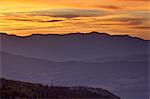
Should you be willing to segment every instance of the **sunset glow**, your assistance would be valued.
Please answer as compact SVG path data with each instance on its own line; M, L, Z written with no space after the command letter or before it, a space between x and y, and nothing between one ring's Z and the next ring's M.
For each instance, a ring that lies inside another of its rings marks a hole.
M150 4L149 0L57 0L59 1L53 0L1 0L0 3L3 6L0 6L0 32L4 32L10 34L14 34L20 36L25 36L38 33L41 34L59 34L77 32L84 32L84 33L93 31L104 32L114 35L114 34L125 35L127 34L132 36L139 37L145 39L150 39L149 35L150 33L150 26L149 19L150 11L149 4Z

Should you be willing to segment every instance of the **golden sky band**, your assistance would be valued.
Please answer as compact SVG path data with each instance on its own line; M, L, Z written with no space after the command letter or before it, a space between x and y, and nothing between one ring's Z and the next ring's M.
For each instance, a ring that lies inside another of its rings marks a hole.
M150 11L149 4L150 4L149 0L125 0L127 1L121 0L77 0L57 0L59 1L53 0L0 0L0 4L4 6L0 6L0 32L5 32L9 34L13 34L21 36L25 36L37 33L47 34L50 33L58 33L60 34L74 32L92 32L90 31L106 32L110 34L120 34L124 35L127 34L133 36L139 37L145 39L150 39L149 35L150 31L150 26L149 19Z

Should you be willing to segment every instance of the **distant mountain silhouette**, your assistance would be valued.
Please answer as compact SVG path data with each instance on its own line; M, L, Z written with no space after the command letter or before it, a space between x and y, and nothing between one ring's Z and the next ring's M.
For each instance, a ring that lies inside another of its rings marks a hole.
M100 88L82 87L75 87L51 86L46 86L39 84L32 83L26 82L17 81L11 80L1 79L1 84L0 88L1 92L1 99L13 99L20 98L18 99L26 98L31 99L36 98L45 99L86 99L84 98L89 99L120 99L119 97L106 90Z
M143 54L141 55L136 55L122 56L118 57L120 56L116 57L110 57L96 58L90 59L90 58L86 60L82 60L82 62L96 63L100 63L113 62L118 61L122 61L126 62L124 61L133 62L144 62L149 61L149 54L145 55Z
M30 57L40 58L48 60L59 61L67 61L71 60L76 61L91 59L97 58L114 57L123 57L131 55L143 55L148 54L148 45L149 41L134 37L131 37L127 35L111 35L104 33L92 32L86 34L80 33L62 34L64 35L54 34L49 34L45 35L41 34L34 34L30 36L22 37L11 35L3 34L5 33L0 34L1 46L1 50L9 53Z

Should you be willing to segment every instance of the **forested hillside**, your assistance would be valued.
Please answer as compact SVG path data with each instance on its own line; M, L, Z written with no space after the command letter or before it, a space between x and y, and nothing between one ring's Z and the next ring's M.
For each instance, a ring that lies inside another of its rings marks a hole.
M99 88L83 87L77 86L79 87L72 87L54 86L49 86L38 84L31 83L27 82L16 81L12 80L1 79L1 84L0 88L1 94L0 92L1 98L2 99L18 99L23 98L27 99L32 98L38 98L42 99L46 98L51 99L57 98L58 99L62 98L65 99L70 99L89 98L94 99L92 98L101 99L120 99L119 97L113 94L106 90Z

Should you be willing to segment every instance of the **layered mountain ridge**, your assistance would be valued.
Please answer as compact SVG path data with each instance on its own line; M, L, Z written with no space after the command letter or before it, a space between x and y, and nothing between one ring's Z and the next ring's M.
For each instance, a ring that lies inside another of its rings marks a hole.
M126 35L114 35L114 36L104 33L92 32L87 34L79 33L65 34L61 35L55 34L50 34L46 35L40 34L35 34L30 36L22 37L13 35L3 34L5 33L0 34L1 47L0 51L1 57L1 62L0 66L1 71L0 75L5 78L43 84L52 85L50 84L69 86L74 86L83 85L93 87L97 87L107 89L121 97L128 99L147 99L149 95L148 91L149 63L149 45L150 41Z
M148 49L149 41L147 40L143 40L139 38L131 37L127 35L116 35L112 36L108 34L104 33L92 32L87 34L79 33L65 34L61 35L57 34L49 34L45 35L41 34L34 34L30 36L24 37L15 36L15 35L0 34L1 44L1 49L2 51L14 54L19 55L30 57L40 58L48 60L59 61L68 61L70 60L77 61L95 58L114 57L122 57L130 55L143 54L148 54Z

